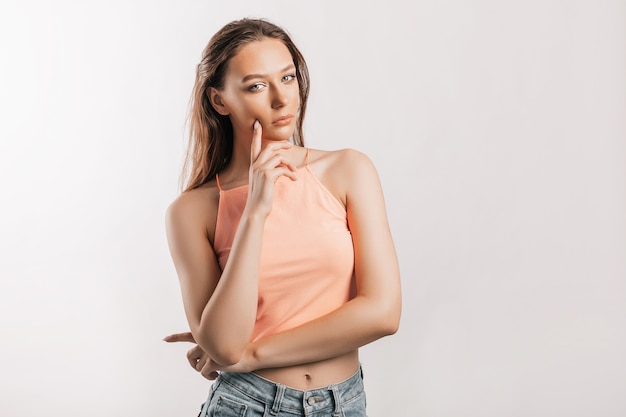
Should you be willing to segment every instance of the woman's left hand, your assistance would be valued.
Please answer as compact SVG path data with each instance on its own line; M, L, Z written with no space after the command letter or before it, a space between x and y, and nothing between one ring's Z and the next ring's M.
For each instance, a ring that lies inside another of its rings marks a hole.
M198 344L187 352L187 358L191 367L202 374L206 378L210 380L214 380L219 376L218 371L237 372L249 372L253 369L248 369L247 362L249 362L243 359L249 356L244 353L240 361L236 364L229 366L220 366L215 362L204 352ZM175 342L185 342L196 343L196 342L191 332L185 332L183 333L173 334L166 337L163 340L170 343Z

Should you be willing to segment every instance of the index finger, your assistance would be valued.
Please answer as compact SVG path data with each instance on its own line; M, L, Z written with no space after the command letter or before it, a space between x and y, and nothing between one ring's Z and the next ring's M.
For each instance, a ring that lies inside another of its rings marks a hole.
M196 342L191 332L185 332L183 333L173 334L166 336L163 340L166 342L187 342L196 343Z
M261 149L262 128L259 120L255 120L252 140L251 145L251 157L250 164L252 164L257 158L260 153Z

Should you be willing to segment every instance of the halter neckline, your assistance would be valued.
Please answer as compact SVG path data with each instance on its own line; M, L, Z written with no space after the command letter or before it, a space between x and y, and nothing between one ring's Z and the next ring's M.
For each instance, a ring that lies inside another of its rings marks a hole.
M219 176L218 173L215 174L216 184L220 193L224 191L225 191L221 186L221 184L219 180ZM309 149L308 147L304 149L306 149L305 160L305 167L309 168ZM238 187L233 187L236 188L240 188Z

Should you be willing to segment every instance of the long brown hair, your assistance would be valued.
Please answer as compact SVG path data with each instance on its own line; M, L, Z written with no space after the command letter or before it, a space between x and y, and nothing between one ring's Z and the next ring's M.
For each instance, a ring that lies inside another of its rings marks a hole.
M290 52L294 62L299 88L300 107L292 140L296 145L303 146L303 124L309 92L309 75L305 60L285 30L265 20L257 19L241 19L227 24L213 36L203 51L201 62L197 66L196 77L190 102L189 125L189 141L183 171L183 192L197 188L211 179L229 164L233 149L233 129L229 117L218 114L210 103L208 93L210 86L219 90L224 87L224 79L230 59L235 56L239 49L246 44L266 38L274 38L282 41Z

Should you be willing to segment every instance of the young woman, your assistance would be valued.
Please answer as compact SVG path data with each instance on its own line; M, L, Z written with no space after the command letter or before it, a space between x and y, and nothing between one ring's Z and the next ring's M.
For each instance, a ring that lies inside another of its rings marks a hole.
M325 415L365 416L365 398L357 348L397 331L401 307L400 280L396 255L388 225L382 191L375 168L366 156L354 150L324 151L304 148L302 130L309 90L309 76L304 58L285 31L264 20L244 19L227 24L209 42L199 63L192 99L186 189L168 208L166 225L169 245L180 282L185 310L192 334L171 335L166 341L190 340L199 344L187 354L192 366L209 379L215 379L207 402L203 406L201 416Z

